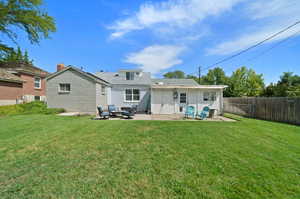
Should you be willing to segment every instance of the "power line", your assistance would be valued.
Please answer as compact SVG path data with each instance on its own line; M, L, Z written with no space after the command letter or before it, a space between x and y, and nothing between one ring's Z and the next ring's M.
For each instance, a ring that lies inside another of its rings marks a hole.
M262 56L262 55L266 54L270 51L274 49L284 43L288 41L297 35L300 34L300 31L297 31L297 32L293 34L281 41L273 45L269 48L257 55L252 57L253 58L250 58L246 61L251 61L257 58Z
M230 56L215 63L203 69L204 70L206 70L217 65L232 59L252 49L272 39L295 26L299 24L300 24L300 21L297 21L297 22L287 27L273 35L256 44L249 47L235 54Z

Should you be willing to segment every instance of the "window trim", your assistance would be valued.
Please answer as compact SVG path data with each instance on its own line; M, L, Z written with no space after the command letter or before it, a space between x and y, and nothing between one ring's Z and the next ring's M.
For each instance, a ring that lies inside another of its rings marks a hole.
M34 88L37 89L41 89L42 85L42 81L41 77L34 77ZM36 87L36 79L39 79L39 87Z
M141 98L141 94L140 89L134 88L126 88L124 92L124 102L131 103L133 103L140 102ZM138 95L139 96L139 100L134 100L134 95ZM131 95L131 99L133 100L128 100L126 99L127 95ZM128 90L131 90L131 94L126 94L127 89ZM134 94L134 90L138 90L139 93L138 94Z
M58 92L61 93L70 93L71 91L71 84L69 83L59 83L58 88ZM61 90L61 85L69 85L69 89L70 87L69 91L64 90L66 91Z

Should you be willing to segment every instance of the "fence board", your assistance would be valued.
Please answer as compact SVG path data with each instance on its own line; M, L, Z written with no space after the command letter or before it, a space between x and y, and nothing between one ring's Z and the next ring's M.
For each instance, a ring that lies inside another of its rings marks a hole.
M263 98L255 97L250 97L246 98L224 98L224 112L232 113L253 118L261 119L265 120L282 122L287 123L300 125L300 98L294 97L296 98L274 97L269 98L261 97Z

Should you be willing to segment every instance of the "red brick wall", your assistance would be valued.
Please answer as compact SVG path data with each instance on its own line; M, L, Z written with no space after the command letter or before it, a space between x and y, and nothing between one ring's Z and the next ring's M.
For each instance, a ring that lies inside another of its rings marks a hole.
M4 82L0 81L0 100L8 100L21 99L22 95L22 84L18 83Z
M25 81L23 84L23 95L28 95L41 96L45 96L46 94L46 83L45 78L42 78L41 85L41 89L35 89L34 86L34 77L36 76L33 76L25 74L21 74L20 77Z

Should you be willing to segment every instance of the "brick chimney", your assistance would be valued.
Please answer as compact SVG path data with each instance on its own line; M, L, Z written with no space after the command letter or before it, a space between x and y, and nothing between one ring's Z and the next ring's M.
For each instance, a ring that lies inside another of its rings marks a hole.
M58 64L57 67L57 72L63 70L65 67L65 65L63 64Z

